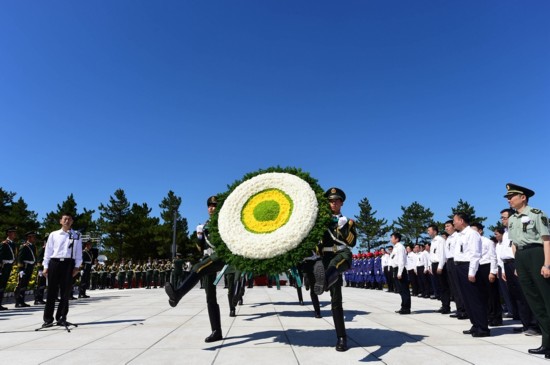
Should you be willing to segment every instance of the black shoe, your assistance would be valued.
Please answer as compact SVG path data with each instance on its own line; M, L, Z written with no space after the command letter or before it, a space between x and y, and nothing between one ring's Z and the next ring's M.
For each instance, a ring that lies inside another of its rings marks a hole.
M304 304L304 302L303 301L299 301L299 303L302 307Z
M454 318L458 318L459 315L457 313L453 313L452 315L451 313L449 317Z
M230 312L229 316L232 317L236 317L236 314L235 309L231 309Z
M449 314L450 312L450 310L449 309L445 309L440 312L442 314Z
M466 335L471 335L475 332L474 331L473 329L468 329L470 330L463 330L463 332L462 333Z
M9 309L1 305L0 306L0 311L4 311Z
M411 311L409 310L401 309L397 311L394 311L399 314L404 315L411 314Z
M548 359L550 359L550 352L549 352L545 354L545 358Z
M42 304L42 305L46 304L46 302L42 300L36 300L34 303L35 305Z
M82 295L82 298L90 298L90 296L86 295Z
M489 337L490 335L490 331L477 331L472 333L472 337Z
M72 296L68 299L71 300L76 300L77 298L73 296Z
M438 313L442 313L444 310L444 308L442 307L437 310L435 311Z
M223 338L221 334L221 330L214 330L211 334L211 335L206 338L205 337L205 342L209 343L212 342L218 341L223 339Z
M165 291L169 298L169 305L172 307L176 307L178 303L178 302L176 299L176 297L173 286L170 283L166 283L165 286Z
M346 337L338 337L336 347L336 351L343 352L347 351L348 347L347 346L347 341Z
M529 348L528 353L533 354L548 354L550 350L550 349L543 346L538 347L540 348L530 349Z
M489 322L489 326L495 327L496 326L502 326L503 324L503 322L498 320L494 320L494 321Z
M238 303L238 305L242 306L243 304L243 299L241 298Z
M53 321L49 322L44 322L41 327L42 328L48 328L53 327Z
M526 331L526 329L522 327L516 327L518 328L514 328L512 329L513 333L521 333L525 331Z
M470 317L466 314L461 314L457 316L457 319L462 320L470 319L468 318Z
M322 318L321 313L320 312L316 312L315 314L315 318Z

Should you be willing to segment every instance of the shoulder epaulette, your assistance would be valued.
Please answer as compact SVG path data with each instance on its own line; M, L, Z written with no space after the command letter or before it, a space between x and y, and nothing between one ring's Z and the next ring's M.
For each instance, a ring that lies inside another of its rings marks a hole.
M531 209L531 213L532 212L535 214L540 214L543 212L539 209L534 208L536 209Z

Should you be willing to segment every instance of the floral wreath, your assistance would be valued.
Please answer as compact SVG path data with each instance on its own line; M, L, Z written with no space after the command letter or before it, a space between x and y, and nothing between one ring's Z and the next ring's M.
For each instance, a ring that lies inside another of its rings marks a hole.
M330 207L321 187L310 175L297 168L272 167L247 174L239 181L230 186L226 192L218 195L218 206L211 219L209 230L210 242L215 246L218 256L237 269L244 272L254 272L260 274L275 274L283 272L295 266L306 257L311 256L330 221Z

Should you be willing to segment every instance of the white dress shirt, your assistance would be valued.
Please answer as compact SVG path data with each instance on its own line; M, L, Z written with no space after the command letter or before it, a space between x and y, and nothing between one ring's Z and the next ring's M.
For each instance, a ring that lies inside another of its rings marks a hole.
M437 235L432 239L430 257L430 261L433 263L438 263L438 269L443 269L446 262L445 245L445 239L441 236Z
M482 247L481 237L478 232L474 230L469 226L468 226L458 233L454 253L454 258L455 262L470 262L468 276L474 276L477 272L481 255Z
M393 254L392 252L394 265L393 267L397 267L398 269L398 276L402 275L402 273L406 266L407 257L407 253L405 247L399 242L394 245Z
M62 229L50 233L47 241L44 256L43 265L45 269L48 269L50 260L52 258L62 259L67 258L73 258L75 261L75 268L78 268L82 263L82 246L81 235L79 232L72 230L72 229L66 232Z
M496 275L498 271L496 253L495 246L494 242L490 239L484 236L481 237L482 245L482 249L480 261L480 265L486 264L490 264L490 273L494 274Z

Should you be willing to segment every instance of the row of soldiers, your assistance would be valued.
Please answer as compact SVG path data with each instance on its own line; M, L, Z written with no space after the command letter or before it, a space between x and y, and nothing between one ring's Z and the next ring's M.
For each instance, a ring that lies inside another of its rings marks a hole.
M134 264L132 260L116 262L115 260L112 264L101 263L96 259L91 268L91 290L111 288L117 288L121 290L125 288L130 289L143 287L147 289L162 287L169 281L173 283L178 283L184 279L186 273L190 267L190 263L182 261L180 253L173 262L171 260L155 259L144 262L138 261Z

